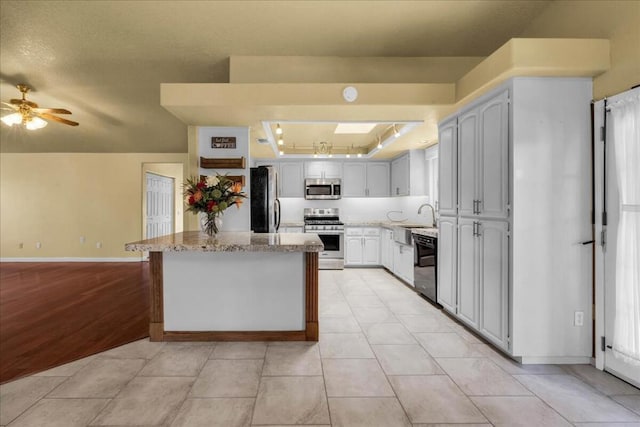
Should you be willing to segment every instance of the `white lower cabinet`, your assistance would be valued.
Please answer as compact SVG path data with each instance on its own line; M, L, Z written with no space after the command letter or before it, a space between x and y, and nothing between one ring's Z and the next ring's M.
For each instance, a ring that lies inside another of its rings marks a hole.
M345 230L345 265L354 266L369 266L380 265L380 229L376 227L347 227Z
M394 247L393 232L389 229L383 228L381 234L381 249L380 253L382 266L383 266L390 271L393 272L393 253Z
M405 245L394 242L393 261L393 273L408 284L414 287L414 250L412 245Z
M508 241L508 222L500 221L476 220L472 218L464 218L460 220L458 231L458 303L457 316L463 321L481 332L496 345L504 349L508 348Z
M441 216L438 222L437 277L438 295L438 303L442 305L445 309L452 313L456 312L457 290L457 218Z

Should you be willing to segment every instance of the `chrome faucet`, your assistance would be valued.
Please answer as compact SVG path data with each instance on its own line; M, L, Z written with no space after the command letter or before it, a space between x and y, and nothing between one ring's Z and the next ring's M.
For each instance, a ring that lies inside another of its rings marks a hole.
M420 206L418 210L418 215L421 214L423 208L425 207L429 207L431 210L432 216L432 220L431 227L434 228L436 224L435 223L435 211L433 207L433 206L428 203L425 203Z

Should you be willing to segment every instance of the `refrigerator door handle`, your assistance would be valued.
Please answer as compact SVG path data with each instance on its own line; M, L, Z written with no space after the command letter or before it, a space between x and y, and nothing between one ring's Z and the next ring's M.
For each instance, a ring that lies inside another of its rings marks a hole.
M281 207L279 199L276 199L275 201L276 209L275 228L275 232L277 233L279 229L280 225L281 215Z

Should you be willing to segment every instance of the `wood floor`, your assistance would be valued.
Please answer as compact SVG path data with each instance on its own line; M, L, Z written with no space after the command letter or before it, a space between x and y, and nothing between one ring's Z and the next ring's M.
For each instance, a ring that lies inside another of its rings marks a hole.
M149 314L149 266L147 262L126 263L0 263L0 384L148 336Z

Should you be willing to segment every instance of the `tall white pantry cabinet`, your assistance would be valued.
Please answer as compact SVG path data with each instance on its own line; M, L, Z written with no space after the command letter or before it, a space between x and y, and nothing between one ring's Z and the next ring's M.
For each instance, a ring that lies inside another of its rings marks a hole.
M588 78L515 77L480 97L439 123L439 207L438 272L439 302L448 311L495 345L523 363L589 363L592 351L591 246L581 243L591 240L590 161L590 103L592 95L592 81ZM575 325L575 312L583 312L584 325Z

